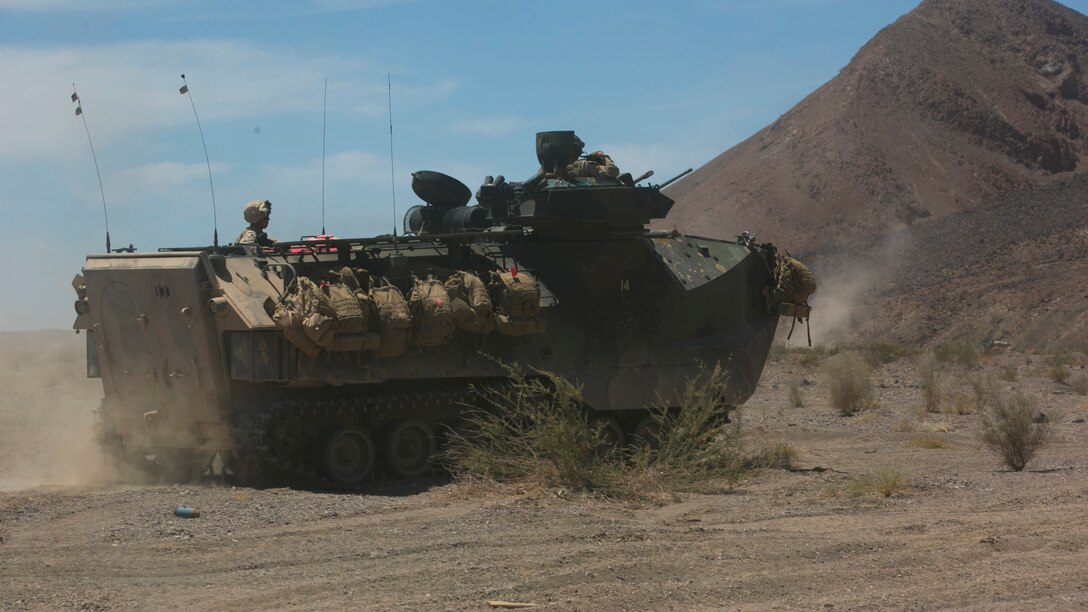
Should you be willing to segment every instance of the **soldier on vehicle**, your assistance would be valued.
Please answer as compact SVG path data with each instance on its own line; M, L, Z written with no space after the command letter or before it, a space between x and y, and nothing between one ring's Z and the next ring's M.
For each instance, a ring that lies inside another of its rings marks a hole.
M236 244L244 245L271 246L277 242L264 232L269 224L269 218L272 204L267 200L251 200L244 206L244 217L249 225L237 238Z
M574 178L589 177L599 177L618 178L620 170L609 156L602 151L597 151L583 156L584 142L576 135L574 143L577 149L574 161L567 166L567 174Z

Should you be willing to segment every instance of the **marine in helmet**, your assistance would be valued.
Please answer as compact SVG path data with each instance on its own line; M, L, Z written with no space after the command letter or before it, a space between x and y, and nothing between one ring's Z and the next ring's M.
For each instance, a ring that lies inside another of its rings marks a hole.
M269 218L271 210L271 203L267 200L251 200L244 206L244 217L249 225L237 238L236 245L247 245L270 246L277 242L268 236L265 231L269 224Z
M590 177L599 177L618 178L620 170L608 155L599 150L587 155L583 154L585 144L579 137L575 136L574 143L577 150L573 161L568 165L566 170L568 175L575 178Z

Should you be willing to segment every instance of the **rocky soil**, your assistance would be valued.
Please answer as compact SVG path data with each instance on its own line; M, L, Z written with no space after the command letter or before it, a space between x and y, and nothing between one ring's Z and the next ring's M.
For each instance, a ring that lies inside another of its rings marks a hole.
M233 487L215 480L196 485L145 485L105 470L85 441L101 388L79 376L71 342L60 341L51 354L21 353L22 376L4 378L0 411L0 609L86 610L194 608L209 610L284 609L488 609L487 600L530 602L546 609L620 610L669 609L1084 609L1088 601L1083 569L1088 561L1088 526L1082 518L1088 498L1088 456L1084 453L1088 399L1051 379L1046 358L1020 355L987 356L981 371L1017 380L999 384L1036 393L1053 427L1054 438L1025 473L1009 472L975 440L978 414L925 414L910 358L879 366L873 378L879 405L855 417L840 417L829 405L824 357L802 353L781 354L769 365L759 390L741 414L754 443L783 440L801 452L796 469L753 472L728 495L689 495L655 504L603 500L559 491L458 485L437 479L381 485L361 495ZM850 494L857 480L888 469L905 474L904 486L886 498L878 493ZM955 366L944 367L949 405L968 390ZM181 503L201 510L201 518L179 519L172 512ZM54 375L59 377L48 393L29 392ZM942 440L947 448L921 448L918 438ZM793 385L801 392L802 408L789 401ZM2 352L5 372L13 368L11 352ZM1074 364L1071 379L1088 371Z

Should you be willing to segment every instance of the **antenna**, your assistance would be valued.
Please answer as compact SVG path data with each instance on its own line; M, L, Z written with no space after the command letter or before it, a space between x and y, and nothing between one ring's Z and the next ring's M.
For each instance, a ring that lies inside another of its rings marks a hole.
M397 222L395 192L395 172L393 150L393 127L392 116L391 93L391 77L387 72L388 99L389 119L390 147L391 179L393 218L393 235L395 240L397 233Z
M323 236L327 236L325 225L325 168L326 146L327 101L327 76L324 80L323 124L322 157L322 189L321 193L322 211L322 228L321 232Z
M90 146L99 183L105 221L106 235L106 253L111 252L111 245L108 221L108 215L101 176L93 144L83 109L81 105L81 99L78 94L74 83L71 98L72 102L76 104L75 115L80 117L83 122Z
M205 153L211 191L213 211L213 247L218 250L217 218L214 191L214 185L212 179L212 175L206 143L193 98L191 94L184 74L182 74L183 85L179 90L179 94L184 95L188 94L200 134Z

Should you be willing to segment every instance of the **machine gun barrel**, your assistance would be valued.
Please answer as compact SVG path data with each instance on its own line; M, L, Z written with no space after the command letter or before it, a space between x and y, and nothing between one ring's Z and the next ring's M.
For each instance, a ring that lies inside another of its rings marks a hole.
M688 168L688 169L659 185L657 189L662 189L674 182L685 176L693 171L693 168Z
M653 170L649 170L633 181L633 184L636 184L653 176L654 172Z

